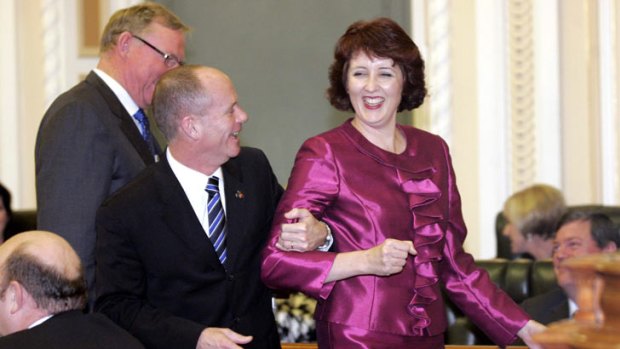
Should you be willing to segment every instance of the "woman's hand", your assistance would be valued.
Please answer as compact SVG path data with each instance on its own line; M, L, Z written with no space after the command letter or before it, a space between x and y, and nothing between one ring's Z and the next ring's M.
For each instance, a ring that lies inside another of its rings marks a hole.
M412 241L404 241L393 239L386 239L384 242L368 250L366 254L368 273L381 276L387 276L401 272L405 265L409 255L414 255L418 254L413 245Z
M387 276L401 272L405 265L409 255L414 255L418 254L413 245L412 241L404 241L393 239L386 239L384 242L370 249L342 253L338 253L335 259L331 269L325 281L326 283L360 275L370 275Z

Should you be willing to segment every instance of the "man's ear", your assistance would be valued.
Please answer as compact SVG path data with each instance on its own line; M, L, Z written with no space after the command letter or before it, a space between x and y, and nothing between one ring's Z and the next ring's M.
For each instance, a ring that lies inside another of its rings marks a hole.
M182 117L180 125L181 131L187 137L192 140L196 140L200 138L199 137L200 125L194 120L194 116L189 115Z
M123 56L125 56L129 50L129 41L133 38L132 34L126 31L120 34L117 38L116 47L115 49Z
M19 282L15 281L11 281L8 286L5 292L5 301L9 302L10 306L9 309L11 314L14 314L24 307L26 300L27 293L23 286Z

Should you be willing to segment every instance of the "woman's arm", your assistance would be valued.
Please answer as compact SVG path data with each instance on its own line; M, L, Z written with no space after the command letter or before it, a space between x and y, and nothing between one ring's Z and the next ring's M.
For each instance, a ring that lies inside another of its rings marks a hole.
M393 239L386 239L384 242L370 249L350 252L339 253L337 254L331 269L325 281L327 283L344 279L360 275L369 275L387 276L401 272L409 255L415 255L416 253L412 241L404 241Z

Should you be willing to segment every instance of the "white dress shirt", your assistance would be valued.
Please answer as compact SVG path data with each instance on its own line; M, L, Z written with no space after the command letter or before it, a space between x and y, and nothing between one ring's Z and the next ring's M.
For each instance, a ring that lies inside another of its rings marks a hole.
M188 167L175 160L168 147L166 151L166 156L173 172L180 183L197 217L205 230L207 234L209 224L207 210L208 194L205 190L210 176L217 176L219 180L219 187L221 202L226 214L226 207L224 191L224 180L221 166L209 176Z

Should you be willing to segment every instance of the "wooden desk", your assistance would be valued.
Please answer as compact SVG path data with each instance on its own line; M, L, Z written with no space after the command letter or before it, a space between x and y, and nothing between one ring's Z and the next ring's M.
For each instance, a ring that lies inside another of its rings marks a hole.
M316 343L282 343L282 349L318 349ZM459 345L446 345L445 349L499 349L499 346L479 346L473 345L475 346ZM508 346L507 349L527 349L527 346Z

